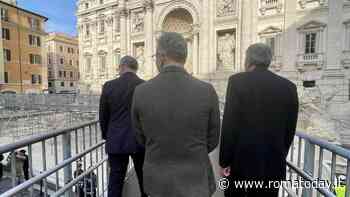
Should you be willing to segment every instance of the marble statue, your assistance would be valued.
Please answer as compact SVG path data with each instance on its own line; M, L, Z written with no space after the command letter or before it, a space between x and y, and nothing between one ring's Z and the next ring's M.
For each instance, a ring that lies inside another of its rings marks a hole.
M145 62L144 50L144 46L142 44L141 46L137 46L136 48L136 52L135 56L138 62L139 66L139 73L140 73L144 74L145 70L144 68Z
M234 68L235 61L235 39L233 34L227 33L223 36L219 37L218 42L218 59L220 64L219 67L230 68Z

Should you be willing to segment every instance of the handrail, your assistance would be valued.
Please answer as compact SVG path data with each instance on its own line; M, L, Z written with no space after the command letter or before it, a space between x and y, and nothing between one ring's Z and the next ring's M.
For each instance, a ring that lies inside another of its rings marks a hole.
M296 135L301 138L307 140L313 144L317 145L331 152L343 157L347 159L350 159L350 150L348 149L346 149L338 145L334 144L322 139L315 137L311 136L301 132L297 132Z
M104 141L101 142L87 149L81 153L63 161L59 164L53 168L46 171L39 175L34 177L23 183L9 190L2 194L1 193L1 197L9 197L14 195L21 191L30 187L41 180L42 180L61 169L88 154L94 150L95 150L103 145L104 145Z
M98 121L96 119L95 121L89 122L84 123L77 126L72 127L63 129L50 133L41 134L29 137L28 137L17 142L12 143L10 144L0 145L0 154L6 153L11 151L14 150L22 148L32 144L36 143L64 134L71 132L75 130L80 129L84 127L88 126L92 124L98 123Z

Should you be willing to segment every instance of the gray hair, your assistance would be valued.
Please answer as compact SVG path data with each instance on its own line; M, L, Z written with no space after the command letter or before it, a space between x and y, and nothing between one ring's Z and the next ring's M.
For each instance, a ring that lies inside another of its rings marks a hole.
M166 56L177 62L181 63L185 63L187 58L188 49L187 48L187 43L182 35L178 33L172 32L163 32L159 39L158 38L157 52Z
M272 53L271 49L268 45L261 43L250 45L246 52L246 65L254 65L258 67L263 67L267 68L270 66L272 59Z
M138 69L138 64L137 60L133 57L129 56L125 56L121 58L119 65L124 65L128 67L133 70L137 71Z

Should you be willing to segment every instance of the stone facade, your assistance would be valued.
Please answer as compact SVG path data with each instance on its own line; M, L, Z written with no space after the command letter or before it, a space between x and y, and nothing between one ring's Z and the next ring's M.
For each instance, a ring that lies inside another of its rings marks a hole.
M186 69L195 76L213 83L222 98L225 93L227 80L230 75L244 70L245 51L250 44L258 42L265 42L273 48L274 57L271 70L294 81L303 90L302 81L315 81L319 87L330 89L335 86L341 90L336 99L343 101L348 99L350 67L350 1L346 0L219 0L126 0L81 0L77 2L78 8L77 14L78 20L80 57L82 78L82 85L88 91L99 92L104 82L116 76L117 64L119 57L128 54L137 57L141 65L140 75L148 80L157 74L154 59L156 39L162 31L175 31L183 34L188 42L189 54ZM104 69L99 69L101 65L101 55L106 56Z
M47 50L48 79L48 87L50 93L77 93L77 90L79 78L79 59L78 40L74 37L69 36L61 33L50 33L46 38L45 43Z
M46 35L44 28L47 18L27 10L17 7L15 1L0 1L1 21L1 33L2 37L0 47L2 58L1 58L4 63L0 62L0 92L25 93L41 93L47 90L47 69L44 56L45 54L45 49L43 46L43 40Z

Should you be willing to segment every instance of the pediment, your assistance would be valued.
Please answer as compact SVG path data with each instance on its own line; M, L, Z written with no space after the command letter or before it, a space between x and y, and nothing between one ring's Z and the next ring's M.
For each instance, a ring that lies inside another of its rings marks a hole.
M282 29L279 28L274 26L270 26L266 28L260 32L259 31L259 35L263 35L274 34L282 32Z
M305 30L312 29L323 28L327 26L327 24L317 21L312 21L308 22L298 28L298 30Z

